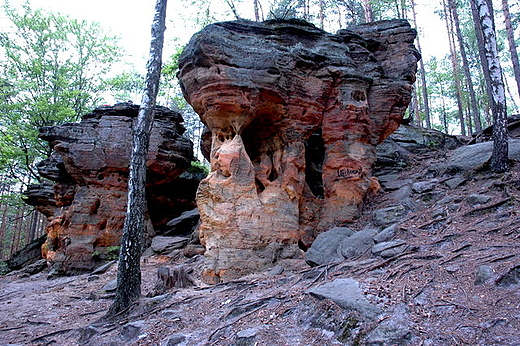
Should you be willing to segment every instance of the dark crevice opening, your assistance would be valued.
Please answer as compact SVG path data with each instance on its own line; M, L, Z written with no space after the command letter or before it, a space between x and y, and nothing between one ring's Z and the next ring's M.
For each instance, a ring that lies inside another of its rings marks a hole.
M305 180L314 196L321 199L324 199L324 191L322 174L325 151L321 128L317 128L311 135L305 144Z

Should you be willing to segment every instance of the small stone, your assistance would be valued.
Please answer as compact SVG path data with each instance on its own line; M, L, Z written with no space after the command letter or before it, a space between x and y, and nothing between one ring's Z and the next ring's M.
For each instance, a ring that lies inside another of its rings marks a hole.
M257 332L255 328L248 328L237 333L236 340L234 344L234 346L252 346L256 344L255 340Z
M88 283L89 282L95 281L100 279L100 276L98 275L89 275L87 279Z
M101 290L107 292L111 292L116 290L117 286L117 279L113 279L115 280L110 281L103 286Z
M180 237L176 236L172 237L166 236L155 236L152 240L151 248L157 253L161 254L165 254L171 252L172 250L179 249L183 247L188 244L189 239L185 237Z
M412 190L415 192L420 194L434 190L438 181L437 179L433 179L435 180L418 182L412 184Z
M346 259L354 259L359 256L372 247L374 243L373 239L372 239L376 232L375 230L366 229L361 231L356 232L349 237L345 238L341 243L340 247L341 255Z
M267 275L271 277L279 275L283 273L284 272L284 268L282 266L278 265L269 270L269 271Z
M92 271L92 275L105 273L108 269L110 269L113 264L117 262L114 260L113 260L99 267Z
M405 206L401 204L396 205L391 207L375 210L373 214L373 219L376 225L382 227L386 227L392 224L402 221L404 217L408 214L409 210Z
M485 204L489 202L492 198L492 196L486 195L475 194L471 194L467 199L468 204L475 206Z
M373 239L375 243L379 243L391 240L395 235L396 229L396 225L394 224L384 229L380 232L375 235L372 239Z
M127 340L131 340L137 338L146 324L144 320L138 320L140 321L136 321L128 323L122 327L121 332L122 337Z
M378 306L368 302L357 281L351 278L343 278L341 279L337 279L331 282L310 289L306 292L320 299L329 299L333 301L338 305L344 309L357 311L362 317L369 319L375 319L381 310Z
M80 334L79 343L82 344L86 343L93 337L101 332L101 330L93 326L87 326L87 327L80 329Z
M343 260L343 258L338 250L340 245L344 239L352 235L353 231L344 227L335 227L331 229L318 235L318 236L314 241L312 245L305 254L305 260L311 267Z
M475 285L479 285L483 284L493 277L494 272L493 268L487 265L481 265L478 270L474 283Z
M397 240L378 243L372 247L372 252L374 255L378 255L384 258L388 258L400 254L405 251L407 246L405 241L398 238Z
M445 267L445 269L449 274L454 273L458 271L459 269L460 271L460 267L456 265L452 265Z
M186 337L183 335L175 335L170 337L169 337L165 344L163 345L168 346L173 346L178 345L183 342L185 341Z
M444 182L450 189L454 189L464 184L467 180L466 178L459 177L455 177L450 179L449 179Z

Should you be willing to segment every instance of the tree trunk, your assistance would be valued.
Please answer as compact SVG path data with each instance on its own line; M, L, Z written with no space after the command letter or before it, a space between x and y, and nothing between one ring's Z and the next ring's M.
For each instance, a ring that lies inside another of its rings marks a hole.
M493 98L491 88L491 82L489 74L489 66L484 47L484 40L482 28L479 13L475 4L475 0L470 0L470 2L477 41L482 70L485 81L486 92L488 96L489 102ZM477 1L483 1L479 0Z
M157 0L155 9L155 13L152 25L152 36L150 50L150 56L147 67L146 86L143 95L133 134L134 141L130 161L130 169L128 187L128 195L127 214L124 225L120 250L115 301L109 310L108 317L113 317L129 308L132 304L140 298L141 292L141 281L140 260L143 231L145 224L146 196L145 192L146 174L146 157L148 150L150 132L153 122L154 110L159 84L162 60L162 52L164 39L166 8L167 0Z
M254 7L255 19L256 21L260 21L259 6L259 0L254 0Z
M325 12L325 0L319 0L319 15L320 27L323 31L324 28Z
M508 39L509 47L510 54L515 78L519 94L520 96L520 65L518 56L516 46L514 35L514 30L512 26L510 13L509 10L508 0L502 0L502 7L504 18L505 25Z
M423 59L421 58L419 61L421 84L423 98L425 119L426 124L426 128L431 129L431 120L430 113L429 100L427 88L425 71ZM415 1L411 0L412 10L414 22L417 29L417 22L415 6ZM421 49L420 42L418 34L416 38L417 45L417 49L421 54Z
M492 13L493 9L491 2L484 0L471 0L473 6L477 11L478 16L484 42L483 50L487 62L490 84L488 88L491 93L490 105L493 116L493 140L494 144L491 165L491 169L496 172L504 172L509 169L508 152L508 139L507 122L506 103L504 85L502 78L502 71L498 54L496 38Z
M470 111L469 120L473 119L474 124L476 133L482 130L482 126L479 112L477 104L475 90L474 90L472 78L463 38L460 27L460 22L457 9L454 0L448 0L452 12L456 34L459 44L460 53L461 53L463 69L467 84L468 91L470 98ZM471 126L470 128L469 134L471 134Z
M463 112L462 97L461 87L460 80L460 75L458 63L457 54L455 44L455 40L453 30L453 21L452 23L450 12L446 3L447 2L443 0L443 5L444 9L447 32L449 41L449 45L451 58L451 62L454 76L455 89L457 105L457 110L460 126L462 136L466 136L466 130Z
M365 22L371 22L375 19L373 19L373 14L372 7L370 1L371 0L363 0L363 6L365 13Z

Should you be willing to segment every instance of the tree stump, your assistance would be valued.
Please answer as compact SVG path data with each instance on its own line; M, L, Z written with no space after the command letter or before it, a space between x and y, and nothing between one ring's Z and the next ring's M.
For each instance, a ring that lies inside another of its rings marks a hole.
M170 271L170 269L166 267L159 267L157 270L157 279L154 287L152 291L147 294L147 297L152 297L163 294L168 290L172 288L183 288L188 287L194 285L194 281L183 266L178 267Z

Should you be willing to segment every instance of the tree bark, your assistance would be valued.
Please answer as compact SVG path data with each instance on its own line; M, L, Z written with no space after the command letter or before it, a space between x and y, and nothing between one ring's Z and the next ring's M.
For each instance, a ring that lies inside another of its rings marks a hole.
M448 0L452 12L457 39L459 43L459 47L462 59L462 62L464 73L466 79L468 91L470 98L470 111L469 120L473 117L473 122L475 127L475 131L479 132L482 130L482 126L479 112L476 99L476 95L472 79L468 58L466 52L464 41L460 26L460 22L457 9L454 0ZM469 132L471 135L471 126Z
M509 47L510 54L515 78L519 95L520 95L520 64L517 52L515 40L514 35L514 30L512 26L510 13L509 8L508 0L502 0L502 7L507 35Z
M470 0L478 15L484 43L483 49L487 64L490 84L488 88L491 94L490 103L493 116L493 140L494 144L491 162L491 169L495 172L504 172L509 169L508 152L508 139L507 120L505 91L502 76L502 71L498 54L494 22L492 14L493 12L492 2L484 0Z
M455 40L453 30L453 23L451 19L451 13L448 8L447 2L443 0L443 5L444 9L447 32L448 35L450 52L452 68L453 69L456 98L457 104L457 110L460 126L462 136L466 136L466 128L464 118L462 100L462 96L460 80L460 75L457 54L455 44Z
M431 120L429 102L429 98L427 89L425 69L422 57L419 61L421 84L423 98L425 119L426 124L426 128L431 129ZM413 17L416 28L417 28L417 22L415 6L415 1L411 0L412 9ZM417 49L421 54L421 49L420 42L418 34L416 38L417 45Z
M155 13L152 25L152 36L150 50L150 56L147 67L146 85L143 95L133 134L134 141L130 161L130 169L128 187L128 195L127 214L124 225L120 250L115 301L109 310L107 317L113 317L129 308L141 295L141 281L140 260L143 231L145 224L146 196L145 192L146 174L146 159L148 148L150 132L153 122L154 110L159 84L162 60L162 52L164 39L166 8L167 0L156 0Z

